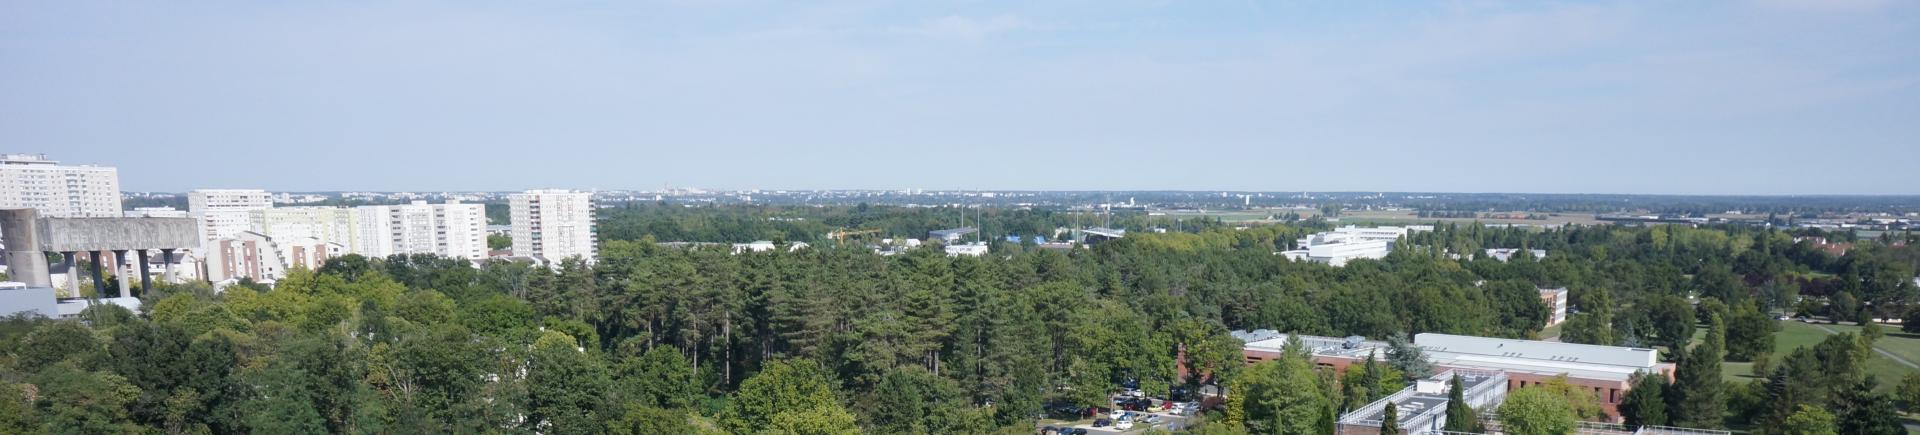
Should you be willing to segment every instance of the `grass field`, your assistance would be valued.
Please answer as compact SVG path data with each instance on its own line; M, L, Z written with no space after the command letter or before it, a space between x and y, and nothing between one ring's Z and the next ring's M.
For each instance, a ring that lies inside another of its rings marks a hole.
M1852 325L1836 325L1822 324L1817 326L1797 321L1783 321L1781 330L1775 334L1775 358L1789 354L1795 349L1815 345L1830 335L1819 328L1823 326L1838 332L1858 332L1860 327ZM1904 376L1913 370L1876 352L1866 364L1867 373L1876 376L1880 382L1876 391L1887 392ZM1876 342L1876 347L1913 361L1920 357L1920 337L1889 330L1889 333ZM1747 382L1755 379L1751 372L1751 363L1726 362L1722 364L1724 377L1730 381Z

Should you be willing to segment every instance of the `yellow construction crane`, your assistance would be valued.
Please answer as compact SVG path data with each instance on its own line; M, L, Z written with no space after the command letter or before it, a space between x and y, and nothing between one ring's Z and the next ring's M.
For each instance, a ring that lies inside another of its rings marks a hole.
M829 233L829 237L833 239L838 243L843 244L847 238L856 236L881 233L881 229L859 229L855 230L843 229Z

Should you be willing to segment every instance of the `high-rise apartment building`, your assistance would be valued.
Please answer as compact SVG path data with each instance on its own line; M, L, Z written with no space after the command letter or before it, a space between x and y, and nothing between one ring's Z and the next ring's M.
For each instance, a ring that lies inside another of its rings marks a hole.
M530 190L523 193L509 195L510 213L512 228L512 252L514 256L532 258L552 263L575 257L591 263L597 259L594 215L595 211L591 193L565 190Z
M431 253L447 257L480 260L486 259L486 221L484 204L465 204L453 199L442 204L429 204L423 200L402 205L363 206L355 209L359 238L353 252L368 256L381 257L397 254Z
M121 194L116 167L61 165L42 154L0 154L0 208L34 208L45 217L120 217L122 213Z
M189 213L200 220L201 237L210 245L217 240L235 238L241 233L252 229L252 211L270 209L273 205L270 194L263 190L255 189L202 189L189 192Z

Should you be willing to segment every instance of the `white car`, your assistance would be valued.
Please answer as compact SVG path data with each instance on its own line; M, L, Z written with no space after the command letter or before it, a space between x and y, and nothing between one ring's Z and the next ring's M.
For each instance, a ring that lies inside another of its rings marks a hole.
M1110 418L1116 420L1120 420L1126 417L1127 413L1124 409L1116 408L1110 412Z
M1127 430L1133 427L1134 423L1133 419L1130 417L1123 417L1123 418L1116 420L1113 427L1117 430Z

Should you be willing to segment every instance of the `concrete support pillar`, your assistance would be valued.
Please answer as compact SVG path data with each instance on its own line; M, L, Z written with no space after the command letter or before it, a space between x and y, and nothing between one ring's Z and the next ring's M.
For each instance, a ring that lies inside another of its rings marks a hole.
M62 262L64 267L65 273L74 296L78 296L80 288L79 278L80 274L77 268L77 257L78 253L73 251L61 252L63 258Z
M127 273L127 269L124 263L128 250L116 250L113 264L118 286L118 293L115 297L127 297L132 296L130 288L131 274Z
M140 290L142 294L151 293L153 287L151 278L149 261L148 256L148 250L144 249L136 250L137 254L138 270L140 276L141 284Z
M51 278L45 256L41 249L37 227L38 223L37 210L29 208L0 210L0 237L4 237L6 248L5 261L9 268L11 279L35 287L51 287Z
M171 284L176 282L175 279L176 267L174 266L173 253L174 249L169 248L167 249L162 249L162 257L164 270L163 275L163 281Z
M90 255L90 260L91 272L95 289L95 298L103 297L106 293L106 286L102 272L101 251L88 251Z

